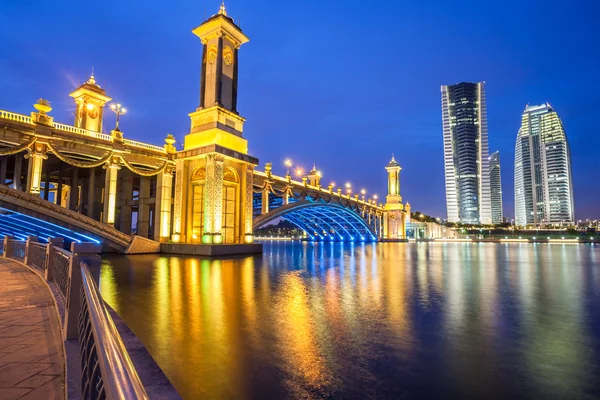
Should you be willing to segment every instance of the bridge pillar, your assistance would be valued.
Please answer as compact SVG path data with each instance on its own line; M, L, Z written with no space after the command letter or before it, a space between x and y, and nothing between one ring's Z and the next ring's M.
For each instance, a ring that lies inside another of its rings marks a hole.
M79 201L79 171L77 167L73 166L71 181L70 195L69 202L69 209L74 211L78 211Z
M27 192L34 194L40 194L43 162L44 159L47 159L46 150L46 145L39 143L35 143L34 148L29 150L29 153L25 156L31 160L28 164L27 187Z
M150 178L141 176L140 179L140 184L138 205L138 210L137 233L140 237L148 238L149 234L150 216L150 206L149 202L150 196Z
M104 166L106 171L105 178L104 198L103 209L103 223L114 226L115 218L116 199L117 183L117 179L118 171L120 168L118 159L115 157Z
M2 157L0 160L0 183L1 185L5 185L6 181L7 170L7 166L8 158L6 157Z
M173 174L171 169L166 169L164 172L158 175L157 179L156 198L154 232L154 240L162 242L166 242L170 239L171 225L171 213L172 191Z
M13 188L17 190L22 190L21 182L22 168L23 155L20 153L15 155L15 163L13 179Z
M95 176L96 168L90 168L90 174L88 179L88 183L87 206L87 217L94 218L95 193Z
M261 215L267 214L269 211L269 193L268 186L265 186L265 188L262 193L262 199L261 204L262 202L261 209Z
M131 234L132 218L132 206L131 204L133 196L133 176L131 172L126 172L119 181L121 182L119 201L121 202L120 213L119 220L120 218L119 229L120 231L127 234Z

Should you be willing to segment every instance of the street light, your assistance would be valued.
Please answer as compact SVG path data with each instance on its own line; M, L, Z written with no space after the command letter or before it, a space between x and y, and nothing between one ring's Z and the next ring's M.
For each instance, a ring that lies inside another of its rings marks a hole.
M292 161L290 159L286 159L284 162L284 164L287 168L286 176L290 176L290 169L292 165Z
M351 185L348 181L345 185L348 196L350 196L350 194L352 193L351 186Z
M118 102L115 106L114 102L110 107L113 112L115 112L116 116L116 126L115 130L119 132L119 124L120 116L126 113L126 109L123 107Z
M366 191L365 189L361 189L362 201L366 200L365 199Z
M300 168L297 168L295 172L297 177L299 177L299 178L303 176L303 169L299 167Z

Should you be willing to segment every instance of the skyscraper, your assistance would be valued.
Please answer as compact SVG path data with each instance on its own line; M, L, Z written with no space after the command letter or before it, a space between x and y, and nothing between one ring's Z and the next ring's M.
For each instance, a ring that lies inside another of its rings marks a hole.
M557 114L548 103L537 106L526 106L517 138L515 153L515 222L517 226L536 225L567 225L574 223L574 212L570 152L565 132L561 121Z
M492 224L499 224L503 222L502 198L501 175L499 154L499 150L490 155L489 160L490 187L491 195L490 194L491 201L491 206Z
M441 87L443 124L444 152L447 215L448 221L475 224L488 224L492 222L491 213L490 188L488 162L488 138L485 93L483 82L475 83L463 83Z

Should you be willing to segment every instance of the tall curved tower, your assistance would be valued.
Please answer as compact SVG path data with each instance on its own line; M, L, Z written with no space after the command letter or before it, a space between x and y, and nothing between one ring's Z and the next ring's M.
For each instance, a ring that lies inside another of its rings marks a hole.
M458 222L472 224L491 224L492 220L488 158L489 158L486 102L484 83L462 83L441 87L444 149L444 160L446 191L447 218L449 222Z
M537 225L569 225L574 223L574 210L570 152L565 130L557 113L547 104L536 106L526 106L517 138L515 149L515 222L517 226Z

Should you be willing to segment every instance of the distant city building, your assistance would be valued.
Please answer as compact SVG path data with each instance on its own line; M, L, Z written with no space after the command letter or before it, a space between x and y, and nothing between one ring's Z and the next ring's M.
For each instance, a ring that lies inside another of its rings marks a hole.
M488 139L485 92L483 82L477 83L462 83L441 87L442 97L443 130L447 217L449 222L459 222L473 224L490 224L492 220L488 160Z
M489 160L490 185L491 195L491 202L492 224L499 224L503 222L502 196L501 175L499 151L496 151L490 155Z
M517 226L538 225L571 225L574 221L574 211L570 152L564 128L560 119L550 105L546 104L537 106L526 106L516 142L515 157L515 222Z

